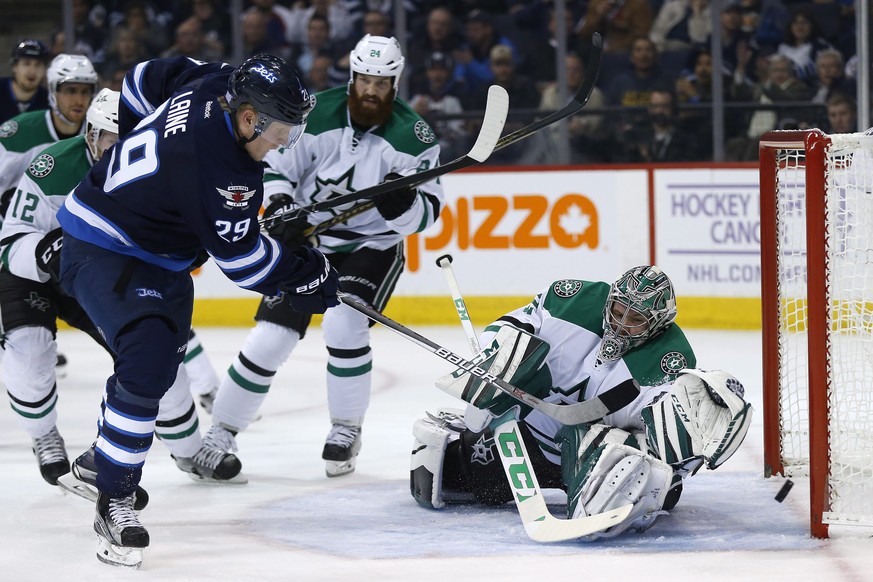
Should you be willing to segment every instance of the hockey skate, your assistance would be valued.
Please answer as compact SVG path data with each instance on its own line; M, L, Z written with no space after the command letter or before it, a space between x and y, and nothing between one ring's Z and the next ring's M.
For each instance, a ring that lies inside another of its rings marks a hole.
M65 449L64 441L55 426L44 436L32 439L32 449L38 461L40 472L45 481L52 485L58 485L58 478L70 472L70 464Z
M98 501L98 491L96 486L97 474L97 468L94 457L95 445L92 446L72 463L72 471L58 479L58 484L63 490L93 502ZM134 501L133 507L137 511L144 509L149 502L149 495L141 486L137 486L136 490L133 495Z
M326 477L336 477L355 471L356 459L361 447L361 427L334 423L326 439L322 457L326 462Z
M208 392L204 394L199 394L199 403L208 414L212 414L214 404L217 393L217 387Z
M192 479L203 482L244 484L248 481L241 471L241 463L237 457L229 451L237 451L234 433L220 426L212 426L204 437L200 448L193 457L173 457L179 469L189 474Z
M96 513L94 523L94 529L98 537L97 559L102 562L115 566L139 568L142 561L142 549L149 546L149 534L140 522L134 509L134 495L121 498L111 498L106 494L100 492L96 504Z

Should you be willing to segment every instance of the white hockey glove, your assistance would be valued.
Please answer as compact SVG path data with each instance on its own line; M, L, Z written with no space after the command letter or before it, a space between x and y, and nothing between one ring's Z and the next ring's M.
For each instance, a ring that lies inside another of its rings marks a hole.
M642 416L646 429L649 446L660 459L677 468L692 466L694 459L702 460L709 469L715 469L726 461L739 447L748 431L751 422L753 409L743 398L744 388L736 378L726 372L714 370L683 369L670 389L642 410Z
M562 429L562 473L567 489L568 501L567 512L570 519L596 514L633 503L633 510L622 522L602 531L580 539L585 541L614 537L628 530L643 531L651 527L660 516L668 514L663 508L673 481L673 470L669 465L647 453L643 435L634 435L623 430L603 425L581 425Z
M538 397L544 397L551 386L549 373L542 367L550 349L549 343L525 331L506 325L501 327L491 344L483 352L484 359L476 366L480 371L485 372L514 385ZM499 416L514 406L522 406L514 399L467 370L460 368L450 374L437 379L436 387L481 409L488 409L495 416Z
M440 408L435 416L428 413L428 417L416 421L413 427L414 440L410 463L410 487L413 498L421 505L429 509L440 509L446 506L442 486L445 452L449 443L457 440L465 428L463 411L458 409Z

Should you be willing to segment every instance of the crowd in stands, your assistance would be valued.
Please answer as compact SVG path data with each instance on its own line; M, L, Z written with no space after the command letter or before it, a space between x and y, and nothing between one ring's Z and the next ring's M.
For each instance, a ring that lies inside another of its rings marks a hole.
M756 160L758 138L769 129L819 127L826 131L855 131L856 85L855 0L567 0L566 23L568 53L565 70L571 96L582 82L592 34L598 31L606 41L597 87L585 111L569 120L571 163L706 161L713 157L711 112L713 75L720 73L724 90L726 150L728 160ZM230 15L224 0L73 0L74 50L92 59L106 86L118 89L125 72L135 63L152 57L183 55L207 61L232 59L232 18L240 19L244 57L266 51L286 58L305 75L313 92L347 83L349 51L363 34L393 35L393 0L248 0L241 15ZM442 141L444 161L465 153L477 129L475 112L483 108L488 85L498 83L508 90L512 111L528 110L529 115L509 118L507 131L531 121L538 112L561 108L556 87L557 26L553 2L540 0L404 0L409 35L405 38L407 102L431 123ZM490 163L554 163L558 132L550 131L496 153ZM714 71L710 49L714 8L720 10L722 71ZM46 41L52 55L64 51L65 41L60 24Z

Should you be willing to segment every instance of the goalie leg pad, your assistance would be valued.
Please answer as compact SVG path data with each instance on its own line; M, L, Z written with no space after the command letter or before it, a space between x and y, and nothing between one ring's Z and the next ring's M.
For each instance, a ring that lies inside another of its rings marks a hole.
M444 473L446 462L446 451L450 444L459 440L461 432L465 430L462 411L454 409L440 409L436 416L428 413L428 417L416 421L413 427L414 441L410 464L410 487L411 493L416 502L429 509L440 509L446 506L446 501L453 502L473 501L471 496L467 500L462 492L443 492Z
M585 538L589 540L616 536L629 529L643 531L654 525L657 518L667 513L663 508L673 480L673 471L669 465L631 446L621 444L608 443L597 446L593 451L588 451L579 465L580 471L568 486L568 515L571 519L596 514L631 503L635 506L630 514L620 523Z

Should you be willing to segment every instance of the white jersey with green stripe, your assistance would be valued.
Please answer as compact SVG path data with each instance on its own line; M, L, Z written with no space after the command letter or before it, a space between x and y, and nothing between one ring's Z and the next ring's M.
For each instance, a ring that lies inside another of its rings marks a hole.
M94 163L86 145L84 136L77 136L50 145L32 160L19 180L0 232L0 259L5 269L17 276L37 281L46 282L49 276L36 266L35 249L45 234L59 227L57 212L69 193L75 188Z
M14 188L32 160L42 149L59 139L52 122L50 110L39 110L21 114L3 123L0 127L0 194Z
M317 94L317 104L308 117L306 132L294 148L272 152L266 157L265 188L265 202L272 195L283 193L291 195L301 207L381 183L387 174L394 172L404 175L427 170L438 165L440 148L434 132L422 118L400 99L395 100L391 117L387 123L363 131L355 127L349 118L346 87L340 87ZM417 188L418 195L411 209L394 220L385 220L374 207L319 235L319 249L326 253L351 252L364 247L383 250L394 246L407 235L425 230L436 221L444 203L443 188L437 179ZM308 220L313 225L324 222L359 203L352 203L335 209L311 214Z
M572 404L601 395L632 377L640 386L640 393L631 403L602 419L605 424L628 430L642 430L641 410L668 387L682 368L696 367L696 357L682 330L675 323L644 344L631 350L618 360L607 362L599 361L597 354L603 331L603 313L610 287L608 283L566 279L554 282L527 305L509 313L487 327L480 340L483 347L489 345L501 325L514 325L529 332L546 341L551 346L541 373L547 376L545 381L553 388L541 396L546 402ZM548 459L560 465L560 449L555 437L563 425L541 412L533 410L523 418Z

